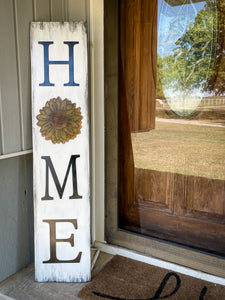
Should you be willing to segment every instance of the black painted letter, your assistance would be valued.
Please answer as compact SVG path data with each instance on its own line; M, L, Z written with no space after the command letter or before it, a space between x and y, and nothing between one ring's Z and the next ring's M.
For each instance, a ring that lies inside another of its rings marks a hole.
M141 300L154 300L165 299L170 297L176 293L179 289L180 288L181 280L179 276L174 272L168 272L162 281L154 296L155 297L143 299ZM168 281L171 277L175 277L176 281L176 285L175 287L170 294L162 296L161 296L166 285ZM103 294L99 292L93 291L92 293L97 296L107 299L114 300L137 300L139 299L124 298L116 297L109 295Z
M179 276L174 272L170 272L166 274L166 275L162 281L152 300L163 299L164 299L168 298L176 293L180 287L181 281ZM174 290L169 294L161 297L162 292L171 276L175 277L176 281L176 286Z
M49 224L50 232L50 259L46 261L43 261L43 263L79 263L81 258L82 252L79 252L75 259L69 260L61 260L57 259L56 252L56 243L59 242L65 242L70 243L71 246L74 247L74 234L71 234L70 238L64 239L57 239L56 236L56 223L64 223L68 222L73 224L74 228L77 229L77 220L75 219L61 220L63 219L57 219L53 220L44 220L42 221Z
M76 159L81 156L79 155L72 155L70 159L66 173L62 187L61 186L59 182L58 178L51 160L50 156L42 156L41 158L45 160L46 162L46 181L45 192L45 196L40 199L45 200L54 200L52 199L54 198L49 195L49 169L50 169L52 176L58 192L60 199L62 199L68 176L70 169L71 165L72 167L72 173L73 191L73 195L68 198L73 199L78 199L83 197L79 195L78 196L77 185L77 180L76 163Z

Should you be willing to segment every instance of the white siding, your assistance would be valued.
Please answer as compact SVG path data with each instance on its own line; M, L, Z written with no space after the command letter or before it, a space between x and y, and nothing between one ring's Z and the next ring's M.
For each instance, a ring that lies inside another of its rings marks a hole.
M0 50L0 155L22 151L31 149L32 145L31 128L31 109L30 105L31 101L30 80L30 60L29 37L29 23L32 21L74 21L78 20L87 21L88 16L89 0L0 0L0 29L1 43Z

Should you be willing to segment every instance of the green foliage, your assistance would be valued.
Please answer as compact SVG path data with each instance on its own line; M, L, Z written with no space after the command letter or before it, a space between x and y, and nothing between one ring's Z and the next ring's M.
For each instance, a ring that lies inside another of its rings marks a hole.
M163 57L158 56L158 77L163 89L169 88L170 90L179 91L181 94L186 96L190 94L196 89L202 92L206 91L210 76L211 78L216 48L217 24L217 9L214 1L210 0L207 0L205 6L197 14L193 24L189 24L188 30L175 42L176 46L173 50L173 53L167 56ZM162 90L158 84L158 94L162 94Z

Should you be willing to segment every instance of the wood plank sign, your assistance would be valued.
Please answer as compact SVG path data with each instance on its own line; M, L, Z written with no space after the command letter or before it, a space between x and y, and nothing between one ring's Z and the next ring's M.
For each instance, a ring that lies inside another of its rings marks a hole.
M89 172L89 138L87 68L87 36L85 27L82 22L33 22L30 29L31 37L31 62L32 84L32 115L33 137L34 185L35 252L35 277L37 281L49 281L78 282L90 280L90 195Z

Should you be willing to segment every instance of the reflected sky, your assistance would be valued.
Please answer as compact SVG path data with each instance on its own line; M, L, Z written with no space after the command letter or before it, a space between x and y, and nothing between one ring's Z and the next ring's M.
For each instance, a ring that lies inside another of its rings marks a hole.
M158 59L158 74L162 90L161 93L165 98L170 107L175 113L181 117L185 117L193 113L200 103L203 97L207 95L207 90L209 81L213 73L213 69L215 56L217 35L217 19L215 1L187 0L158 0L158 41L157 45Z
M185 4L188 0L183 0L177 1L183 4L181 5L171 6L169 0L165 1L166 0L158 0L158 36L157 40L158 40L157 50L158 54L162 57L172 54L175 47L175 43L188 29L190 25L194 23L196 16L200 10L204 8L206 1L202 1L200 2L194 3L190 0L190 4Z

